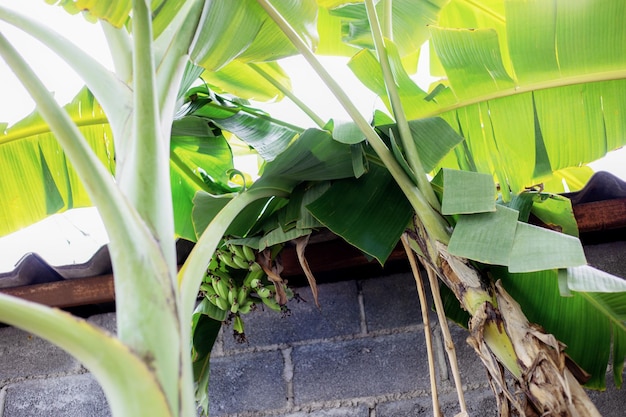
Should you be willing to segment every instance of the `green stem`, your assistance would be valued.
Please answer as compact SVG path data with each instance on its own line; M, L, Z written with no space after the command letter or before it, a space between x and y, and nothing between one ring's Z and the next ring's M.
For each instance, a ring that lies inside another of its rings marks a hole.
M418 187L432 207L440 212L440 204L429 182L421 162L414 139L412 135L394 78L389 61L375 7L372 0L366 0L365 4L376 49L385 81L386 88L399 131L401 141L403 145L408 163L416 178Z
M295 31L276 9L266 0L257 0L266 11L300 52L325 83L341 104L355 123L360 129L374 150L378 155L403 191L422 222L427 229L431 238L443 242L450 241L445 221L439 214L428 202L396 160L391 152L369 124L339 85L325 69L317 59L313 53Z
M116 178L121 189L143 219L161 248L162 253L170 271L172 280L171 284L175 289L176 263L175 246L171 238L175 236L169 172L169 135L164 134L158 106L158 93L156 87L156 78L152 48L151 12L145 0L133 0L133 7L133 99L134 105L132 133L126 140L124 165L117 168ZM171 117L164 116L162 120L168 120L171 124Z
M116 75L125 83L130 83L132 79L132 49L129 35L125 27L117 28L113 26L106 21L100 19L100 23L111 54Z
M256 64L250 62L249 66L253 69L269 82L280 91L302 110L320 129L324 129L325 123L316 113L294 94L290 89L285 87L285 86Z
M162 119L161 126L164 136L169 137L169 133L171 128L171 123L174 116L180 85L184 74L185 68L189 60L188 52L198 26L203 6L203 2L196 0L185 2L185 10L181 10L179 13L183 14L185 23L180 26L179 29L172 38L159 64L156 73L156 83L159 96L158 108Z

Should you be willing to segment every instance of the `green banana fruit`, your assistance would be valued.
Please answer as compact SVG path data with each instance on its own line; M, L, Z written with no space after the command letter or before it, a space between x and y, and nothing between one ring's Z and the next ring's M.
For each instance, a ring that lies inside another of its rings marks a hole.
M229 283L229 287L227 295L227 297L229 304L231 304L237 299L238 293L238 289L236 285Z
M256 290L257 295L262 299L265 299L271 297L273 294L268 287L259 286Z
M241 315L235 315L233 322L233 329L236 333L241 334L245 333L244 332L244 325L243 321L240 316Z
M220 310L227 311L231 310L230 309L230 306L227 301L227 300L223 298L218 295L216 295L215 300L214 298L215 304Z
M230 244L229 243L228 248L231 252L233 254L233 258L238 257L236 258L246 259L243 249L243 246L240 245Z
M251 263L256 263L256 255L254 251L251 247L244 245L243 244L242 249L243 253L246 260Z
M211 279L213 288L214 288L216 293L222 298L226 299L228 296L229 286L228 288L227 280L216 275L212 275Z
M240 287L237 293L237 297L236 300L239 305L242 305L247 299L250 292L250 288L244 285L245 286Z
M255 305L255 302L249 299L242 304L240 304L238 310L240 314L246 314L250 312Z
M233 254L229 252L219 251L218 250L217 255L220 261L227 266L234 269L242 269L238 264L234 262Z
M276 301L274 298L270 297L266 298L261 298L261 301L269 308L277 312L281 312L282 310L281 306Z
M204 292L207 297L212 295L216 294L215 290L212 285L213 284L207 283L203 283L202 285L201 283L200 289L203 293Z
M238 269L248 270L250 266L249 262L243 257L235 256L233 256L232 258L233 264L237 265Z

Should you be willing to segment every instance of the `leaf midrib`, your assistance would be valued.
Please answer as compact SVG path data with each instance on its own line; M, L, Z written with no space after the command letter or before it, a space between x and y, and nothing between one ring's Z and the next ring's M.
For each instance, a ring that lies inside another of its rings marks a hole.
M518 85L514 87L501 90L474 97L461 100L453 104L445 106L429 111L420 114L420 118L436 116L447 112L452 111L472 105L497 99L535 91L568 86L598 82L620 80L626 79L626 69L609 71L580 75L566 77L533 83L525 85ZM450 89L454 90L452 85Z
M14 133L9 130L9 132L0 138L0 145L27 138L33 136L47 133L52 135L52 133L49 127L46 123L40 123L35 126L17 127ZM104 115L99 117L91 118L87 119L83 118L77 119L72 119L78 127L86 127L104 124L108 124L108 120Z

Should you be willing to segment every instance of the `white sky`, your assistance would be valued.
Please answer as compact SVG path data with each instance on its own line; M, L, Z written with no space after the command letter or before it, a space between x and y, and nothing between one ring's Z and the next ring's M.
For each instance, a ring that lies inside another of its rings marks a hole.
M107 242L106 233L100 222L94 209L79 209L53 216L40 224L34 225L19 232L0 239L0 272L12 270L24 253L33 252L40 254L48 263L59 265L85 262L102 245ZM88 23L79 16L70 16L59 7L47 5L43 0L0 0L0 5L19 11L47 24L96 57L101 62L110 68L111 60L99 26ZM61 104L69 102L84 84L68 66L38 42L10 26L0 22L0 31L20 50ZM317 76L300 60L290 60L284 63L286 71L291 75L295 94L301 97L308 97L307 102L324 120L331 118L347 118L345 113L332 97ZM33 111L34 103L8 67L0 59L0 89L3 97L0 101L0 121L12 124ZM323 59L324 63L336 78L345 80L344 84L362 113L368 118L377 104L373 94L363 88L344 64L334 59ZM286 100L265 108L274 116L301 126L315 126L307 117ZM593 164L594 169L609 170L622 178L626 179L625 152L619 151L607 156L604 161Z

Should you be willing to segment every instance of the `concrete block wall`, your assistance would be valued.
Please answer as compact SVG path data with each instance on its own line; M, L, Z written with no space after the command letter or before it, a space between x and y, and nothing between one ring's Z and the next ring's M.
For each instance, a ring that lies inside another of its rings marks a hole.
M422 321L413 279L408 273L362 280L357 277L319 286L321 309L316 308L309 289L303 288L298 291L307 302L291 302L291 315L282 318L278 313L260 310L245 316L247 343L237 343L232 336L232 328L224 328L214 349L211 363L210 410L211 417L303 417L394 417L432 415L430 388ZM111 416L104 395L92 376L69 355L39 339L17 329L0 327L0 417ZM466 398L471 416L496 416L495 401L488 386L485 372L479 360L465 342L465 331L452 324L451 330L456 343ZM437 359L436 373L440 390L440 400L445 416L453 416L459 411L438 325L433 326ZM605 417L622 416L626 391L609 388L608 392L590 394ZM92 317L92 321L109 329L115 329L115 316L111 313Z

